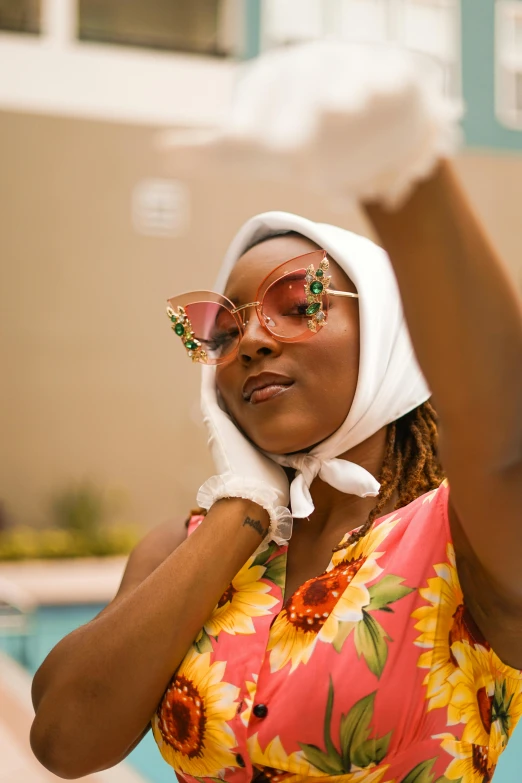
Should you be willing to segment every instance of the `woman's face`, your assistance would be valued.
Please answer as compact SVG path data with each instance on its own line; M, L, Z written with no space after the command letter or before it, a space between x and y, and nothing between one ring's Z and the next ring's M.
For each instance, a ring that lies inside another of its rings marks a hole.
M353 401L357 383L359 359L359 324L357 298L329 297L328 323L311 338L295 343L281 343L261 327L254 308L246 309L247 324L235 358L216 367L217 386L228 411L241 429L260 449L277 454L286 454L309 449L335 432L345 420ZM290 235L269 239L250 249L239 259L231 273L224 294L240 305L254 301L260 283L275 267L289 259L319 249L312 241L300 236ZM356 292L354 285L338 265L330 262L331 289ZM264 391L258 390L250 394L252 385L264 387ZM275 373L275 378L256 376Z

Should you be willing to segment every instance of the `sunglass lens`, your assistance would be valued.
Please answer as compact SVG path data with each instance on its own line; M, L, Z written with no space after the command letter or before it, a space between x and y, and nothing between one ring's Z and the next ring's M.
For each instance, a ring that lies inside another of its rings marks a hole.
M268 286L264 294L262 306L262 314L267 328L275 335L289 340L298 338L308 333L308 323L310 316L307 312L310 306L305 292L306 276L306 269L298 269L281 276ZM327 307L326 297L323 297L323 310Z
M185 309L192 326L194 338L201 343L201 348L206 354L210 363L216 363L223 359L235 350L239 339L239 330L238 325L234 317L227 308L218 303L212 302L198 302L185 305Z

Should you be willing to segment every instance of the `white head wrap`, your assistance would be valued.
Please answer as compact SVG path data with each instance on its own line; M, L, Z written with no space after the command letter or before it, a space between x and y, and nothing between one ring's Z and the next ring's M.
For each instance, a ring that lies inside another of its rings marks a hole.
M232 268L248 247L261 240L290 231L295 231L316 243L342 268L353 282L359 295L360 339L360 357L358 381L355 396L347 418L337 431L309 452L290 456L269 455L275 462L297 469L290 491L292 516L305 519L314 509L309 487L316 476L340 491L364 497L378 495L380 485L376 478L360 465L337 457L367 439L377 431L427 400L431 395L415 356L405 321L397 282L387 254L370 240L338 227L314 222L290 213L274 211L254 216L243 225L228 248L217 281L217 292L223 292ZM203 373L214 371L214 367L203 367Z

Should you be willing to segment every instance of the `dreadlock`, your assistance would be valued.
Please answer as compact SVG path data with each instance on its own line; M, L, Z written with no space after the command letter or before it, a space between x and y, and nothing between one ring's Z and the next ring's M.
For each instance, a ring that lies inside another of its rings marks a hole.
M405 506L427 491L437 488L444 478L437 454L437 414L430 401L426 401L388 426L386 449L379 479L381 485L377 501L363 526L352 532L348 539L335 547L334 552L347 547L365 536L395 493L399 493L395 510Z

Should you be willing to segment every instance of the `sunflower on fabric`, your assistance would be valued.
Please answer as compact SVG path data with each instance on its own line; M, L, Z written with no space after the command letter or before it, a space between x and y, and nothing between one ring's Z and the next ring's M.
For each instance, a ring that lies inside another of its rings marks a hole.
M200 654L193 648L187 655L169 684L152 720L153 733L163 758L176 770L195 777L216 776L227 768L239 766L232 750L238 743L228 722L237 714L239 689L233 685L224 681L225 662L210 663L210 653Z
M199 652L211 652L213 648L210 639L215 638L223 631L229 634L242 634L247 635L255 633L254 618L266 616L271 614L271 610L279 600L271 594L271 585L261 579L266 578L267 566L257 564L254 558L250 558L237 574L218 602L211 615L205 623L195 643Z
M462 641L473 647L476 643L485 649L489 648L465 607L462 591L457 573L454 547L448 542L447 549L447 562L433 565L437 576L427 580L428 586L419 590L420 596L427 601L428 605L417 608L411 616L418 621L414 628L421 632L414 643L425 650L418 659L418 667L428 670L423 682L427 687L428 710L447 707L451 700L454 687L450 676L458 669L458 663L453 652L453 645Z
M457 781L461 783L490 783L493 777L501 751L501 747L493 742L489 746L483 746L457 740L452 734L443 734L433 737L441 740L441 746L453 758L446 770L444 776L446 781Z
M453 689L448 707L448 726L464 723L465 727L462 736L462 740L480 746L488 746L492 729L495 682L492 671L492 656L491 651L480 647L475 648L466 643L456 642L452 647L452 654L458 666L450 677L450 681Z
M502 664L480 632L466 609L457 573L454 549L448 542L447 551L448 562L435 565L436 577L428 579L428 587L419 589L420 595L430 603L415 610L411 616L418 621L414 628L421 632L415 644L426 649L418 659L418 667L428 669L423 685L427 686L428 710L447 709L447 727L464 725L461 737L445 732L434 737L441 740L441 746L452 758L445 772L445 779L465 783L489 783L495 771L498 760L522 714L522 674Z
M290 674L300 665L308 662L318 642L332 644L339 653L346 639L361 621L373 621L364 609L370 607L372 599L370 583L375 582L383 571L377 561L385 552L379 549L401 518L392 517L377 526L364 538L334 553L332 560L326 572L306 582L286 601L283 609L272 626L268 644L271 672L277 671L291 663ZM381 608L410 592L409 588L401 587L382 600ZM373 670L380 673L382 660L375 662ZM383 644L386 637L383 631L381 638ZM381 648L380 659L385 656ZM359 652L363 655L362 642ZM390 577L401 582L399 577Z
M522 678L513 676L513 670L501 664L492 651L478 647L474 649L465 643L458 643L452 648L460 668L451 677L454 689L448 712L454 722L461 720L465 725L461 740L448 733L441 734L434 737L441 740L441 746L452 758L445 772L445 781L458 781L462 783L489 783L492 779L500 757L522 714Z
M244 698L243 702L245 706L244 707L240 714L240 718L244 726L248 726L251 717L255 696L257 689L258 675L254 673L251 681L246 680L245 685L248 695Z
M293 781L301 781L307 777L322 774L315 770L311 764L306 760L301 750L290 754L286 753L279 736L277 736L270 740L263 750L260 745L257 732L246 740L250 759L254 767L262 770L264 776L268 778L274 783L278 783L283 780L287 783L293 783Z

